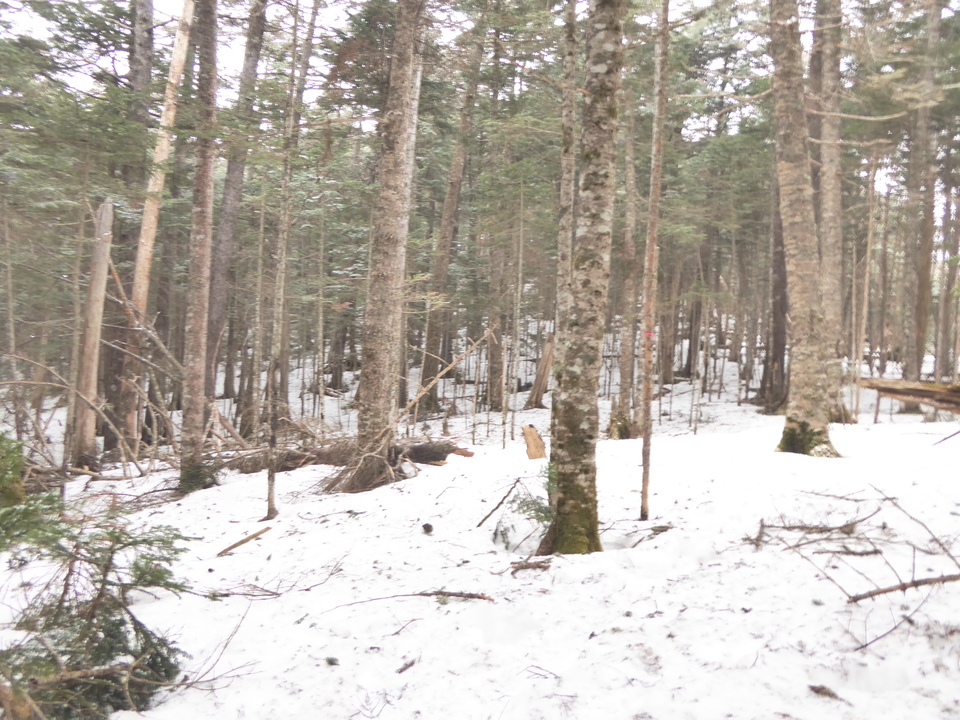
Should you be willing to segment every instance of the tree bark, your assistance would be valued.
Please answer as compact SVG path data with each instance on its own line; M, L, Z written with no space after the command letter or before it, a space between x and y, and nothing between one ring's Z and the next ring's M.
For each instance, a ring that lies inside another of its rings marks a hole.
M820 106L823 112L819 119L820 129L820 173L819 192L820 272L824 310L825 334L823 338L827 361L828 396L830 400L830 414L835 421L846 420L849 414L839 397L842 380L839 359L843 354L842 307L843 303L842 274L842 249L843 237L840 94L840 52L842 36L842 20L840 0L818 0L815 35L821 58Z
M931 109L935 93L936 53L939 41L941 8L940 0L924 0L927 9L926 48L923 62L922 85L923 98L917 110L914 141L911 147L907 181L908 201L913 219L905 236L908 281L906 302L913 308L912 316L907 319L907 341L904 356L904 380L919 381L925 352L932 296L932 283L931 272L935 229L934 220L936 173L936 135L931 126Z
M640 422L643 437L642 458L641 521L649 518L649 494L652 430L653 377L654 367L654 342L656 330L657 282L658 271L660 206L662 191L663 143L667 97L666 92L669 49L669 0L662 0L658 25L654 86L655 92L654 120L651 153L651 178L644 269L643 296L643 396L639 404Z
M137 250L133 284L130 299L139 322L145 321L154 247L157 233L159 212L166 175L165 165L170 155L172 137L177 111L177 88L183 75L190 42L190 36L195 4L195 0L185 0L174 43L157 138L145 199ZM124 362L124 378L131 386L117 411L121 416L122 430L128 438L136 438L138 434L139 404L132 392L132 384L138 383L139 363L129 356ZM134 356L140 352L141 342L140 334L135 327L134 332L130 333L129 351Z
M588 97L584 111L576 240L572 262L572 296L567 299L570 315L557 343L565 347L564 363L554 368L555 389L553 402L554 428L550 461L557 480L557 507L554 519L540 546L539 553L588 553L602 550L599 536L596 485L596 444L599 433L598 393L602 358L616 182L615 154L619 89L623 59L622 35L626 3L621 0L592 0L589 14L586 92Z
M267 481L267 511L263 521L273 520L278 514L275 497L277 436L280 417L289 415L286 375L282 363L288 343L284 342L288 329L285 312L289 239L292 223L291 185L293 177L293 164L299 141L301 111L306 80L311 55L320 0L314 0L302 50L298 48L295 30L290 72L287 91L287 106L285 115L279 227L277 232L270 349L267 367L267 403L269 414L269 448L270 458ZM299 24L299 5L295 5L294 20L295 29Z
M472 128L472 114L477 94L486 30L486 19L481 17L474 28L475 44L468 63L469 73L460 110L459 133L451 161L434 256L431 280L431 286L438 300L443 301L447 292L451 248L456 230L458 209L467 156L467 145ZM441 343L446 327L447 307L431 307L427 316L424 358L421 370L421 387L426 387L440 370ZM437 385L421 402L430 409L438 408Z
M956 360L953 352L955 344L953 340L954 320L955 291L957 276L956 258L960 249L960 234L958 225L955 190L950 184L952 176L952 155L948 154L946 160L944 203L942 226L944 238L945 262L945 282L940 291L940 306L939 317L940 335L936 368L936 379L941 382L950 381L953 377Z
M77 392L83 398L96 399L102 324L112 239L113 205L105 202L100 206L96 218L86 302L83 319L83 336ZM86 402L80 401L75 408L75 448L67 448L65 452L69 454L73 463L81 455L97 456L96 432L96 413Z
M394 439L398 380L398 351L402 338L403 287L410 208L411 166L407 159L412 135L408 126L415 114L411 112L421 16L424 9L423 0L398 0L388 97L379 129L382 143L380 166L380 185L374 221L370 258L369 284L362 333L362 372L358 397L358 443L362 456L358 467L342 488L348 491L362 491L380 484L390 472L387 452Z
M200 471L205 434L207 402L205 390L206 360L214 195L214 165L216 157L217 27L216 0L199 0L197 18L198 102L198 128L191 228L191 244L185 331L180 490L188 491L210 486L212 479Z
M562 98L560 110L561 118L560 184L557 257L557 279L555 333L556 338L566 332L572 296L572 265L576 188L576 152L577 148L576 129L577 56L578 48L576 22L576 0L565 0L563 13L564 21L564 51ZM565 367L565 346L561 343L555 345L554 367ZM551 412L551 436L555 435L555 415ZM556 497L552 497L549 503L555 509Z
M634 98L628 87L623 93L626 121L624 136L624 225L621 263L624 269L620 315L621 319L620 336L618 417L611 419L611 433L616 429L618 438L624 439L636 436L638 428L631 420L631 406L634 393L634 369L636 358L637 284L636 239L637 216L636 211L636 177L634 144L635 125Z
M787 321L789 309L783 225L780 212L780 193L779 184L775 181L772 196L771 263L770 300L770 318L764 367L758 399L762 401L766 412L774 413L783 405L787 398L788 387L786 361L787 331Z
M803 83L798 10L796 0L771 0L771 53L774 63L773 91L775 100L777 169L780 191L780 210L783 226L789 302L791 311L790 388L785 426L779 449L783 451L822 456L837 456L829 438L828 396L823 345L825 326L819 277L819 266L803 96Z
M242 196L247 155L246 137L230 144L220 212L213 253L217 260L211 272L208 335L208 352L205 384L207 396L212 399L215 393L218 349L226 321L228 279L236 247L235 237ZM253 135L258 125L254 112L255 91L258 65L262 49L268 0L251 0L247 28L244 58L239 80L238 97L235 107L235 115L248 135Z

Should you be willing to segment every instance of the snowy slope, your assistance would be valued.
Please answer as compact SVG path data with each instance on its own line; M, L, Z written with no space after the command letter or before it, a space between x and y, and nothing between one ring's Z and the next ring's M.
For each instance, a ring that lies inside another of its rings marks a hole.
M846 596L918 578L960 572L919 519L960 558L960 488L956 480L960 438L932 445L956 429L953 423L920 423L919 418L883 416L880 424L832 428L840 460L813 459L774 453L783 420L730 405L707 405L696 437L666 422L653 445L651 522L639 522L639 441L601 442L599 449L599 486L605 553L582 557L554 557L547 568L513 569L535 550L540 531L509 500L482 525L477 526L505 495L543 497L544 461L527 460L522 441L475 447L474 458L452 456L444 467L422 467L419 476L362 495L321 495L312 490L331 468L311 467L279 475L281 513L263 536L219 558L217 552L263 527L265 476L228 474L221 486L139 514L146 522L176 525L195 538L177 569L199 594L140 598L134 608L144 622L171 633L191 656L184 669L199 685L166 692L147 713L118 712L114 720L181 720L193 718L454 718L458 720L795 718L804 720L960 717L960 583L924 587L848 605ZM154 478L116 484L123 493L151 488ZM548 419L543 411L518 418L544 429ZM415 595L439 591L487 596L479 599Z

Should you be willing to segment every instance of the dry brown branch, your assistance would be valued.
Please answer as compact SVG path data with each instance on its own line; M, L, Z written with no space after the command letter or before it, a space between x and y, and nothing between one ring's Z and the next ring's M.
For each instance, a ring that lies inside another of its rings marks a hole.
M216 557L220 557L237 548L257 538L272 529L270 525L254 533L231 545L218 553Z
M882 552L877 547L869 550L855 550L842 546L841 550L820 550L814 551L814 554L846 555L853 556L869 556L882 555Z
M431 380L426 386L422 387L416 396L411 400L407 404L397 416L397 421L415 407L422 398L431 391L434 386L446 375L457 366L490 336L494 333L494 328L490 327L479 340L475 341L459 356L450 363Z
M454 598L469 599L477 599L495 602L495 600L486 594L440 590L438 591L427 591L415 593L406 593L367 599L343 604L335 606L323 612L322 614L342 608L347 607L392 599L422 597Z
M891 628L887 631L869 641L862 644L855 648L854 651L858 651L862 650L896 631L899 627L905 623L913 624L913 617L924 605L931 595L929 593L918 605L913 611L906 615Z
M141 316L138 310L131 300L127 298L123 284L114 265L111 260L110 267L111 274L120 295L121 305L128 316L133 328L142 331L161 353L170 364L173 371L172 375L179 378L183 378L183 366L170 351L162 341L154 327Z
M898 503L896 499L886 495L875 486L872 486L883 498L911 520L919 525L929 534L933 541L950 560L960 569L960 561L952 555L950 551L943 542L931 529L926 523L908 512Z
M477 524L477 528L481 527L503 504L521 481L520 479L517 479L507 492L490 512Z
M649 528L649 533L640 539L631 546L635 548L641 543L652 539L676 527L672 525L659 525Z
M249 450L250 447L247 442L228 419L224 417L215 403L210 403L217 415L217 418L223 427L237 443L240 447L241 450Z
M944 575L939 577L925 578L915 580L884 588L881 588L857 595L849 596L848 603L854 603L880 595L925 586L943 584L960 581L960 574Z
M766 525L767 528L801 532L807 534L826 534L834 532L839 532L845 535L851 535L855 532L858 525L875 516L881 511L879 507L875 511L863 517L854 519L837 526L817 525L813 525L800 523L796 524Z
M60 383L27 381L0 381L0 386L11 385L25 385L55 387L67 391L75 392L77 397L87 403L101 419L115 434L124 457L135 466L142 477L145 473L136 460L135 456L123 436L110 419L99 404L82 394L70 388L69 384L52 369L45 368L61 381ZM38 365L30 359L7 355L7 357L13 357Z
M413 667L416 662L415 660L410 660L400 667L396 672L397 674L401 674Z
M551 566L552 557L540 560L531 560L529 557L524 560L511 562L511 575L515 577L520 570L530 570L534 569L539 570L548 570Z

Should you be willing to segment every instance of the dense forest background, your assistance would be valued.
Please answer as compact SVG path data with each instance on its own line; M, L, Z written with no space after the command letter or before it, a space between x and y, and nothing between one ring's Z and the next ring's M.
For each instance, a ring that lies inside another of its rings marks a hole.
M199 453L210 426L254 444L283 431L284 417L313 418L319 436L334 425L318 398L337 394L347 406L355 398L368 293L380 280L368 276L378 199L397 5L381 0L351 3L198 1L193 31L175 48L180 8L154 8L152 0L87 2L0 2L0 212L4 402L14 433L40 465L88 468L99 448L133 456L179 439L179 414L198 394L235 400L218 418L201 402ZM412 42L416 121L400 334L398 408L475 340L486 340L410 411L422 418L467 409L507 412L553 347L562 218L563 99L566 82L563 8L524 0L473 0L424 8ZM960 83L960 26L955 9L937 0L831 3L801 3L806 109L828 365L840 372L855 358L870 359L869 372L956 382ZM661 389L678 378L697 378L702 392L713 392L725 362L740 366L741 398L773 411L783 405L789 388L787 274L777 175L769 13L766 5L722 0L707 5L674 7L670 14L658 242L655 376ZM654 123L655 42L661 6L636 1L627 10L617 153L618 184L600 392L637 411L643 337L655 331L641 323L643 276ZM576 25L576 108L583 108L585 6ZM65 452L50 446L52 408L67 408ZM95 422L104 444L92 447L81 424ZM153 243L141 257L152 207L157 211ZM197 332L206 335L206 352L196 359ZM636 430L623 421L610 432L629 435ZM199 386L190 367L207 368ZM166 135L170 156L156 155Z

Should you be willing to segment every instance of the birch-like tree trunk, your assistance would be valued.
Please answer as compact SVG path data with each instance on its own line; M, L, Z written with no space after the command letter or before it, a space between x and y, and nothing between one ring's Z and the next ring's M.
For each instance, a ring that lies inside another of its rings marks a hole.
M382 145L380 164L380 185L371 241L369 281L362 333L361 381L358 396L358 445L362 456L358 466L341 488L347 491L362 491L377 486L390 476L388 453L395 436L399 346L402 341L403 289L410 208L410 182L409 144L413 136L408 126L416 114L411 111L416 75L419 29L424 7L422 0L398 0L388 97L379 129Z
M823 343L825 324L820 286L818 252L804 105L804 94L797 0L771 0L771 40L770 49L774 64L773 92L775 103L777 164L791 322L790 329L790 390L784 431L778 450L820 456L837 456L829 437L829 400Z
M622 0L591 0L589 16L586 89L587 93L580 152L581 164L575 244L572 257L572 281L568 300L569 317L557 343L565 347L563 364L554 368L555 387L552 410L554 417L550 461L557 485L557 506L554 519L537 553L588 553L602 550L599 535L596 487L596 444L599 433L598 393L601 367L616 184L616 142L618 103L623 59L622 35L626 3Z
M216 0L199 0L197 18L197 58L199 67L197 89L199 103L191 231L190 258L185 331L180 490L189 491L211 486L213 480L202 468L207 408L205 385L211 254L213 229L214 183L214 165L216 156L217 29Z

